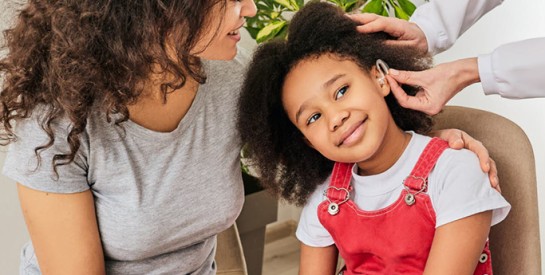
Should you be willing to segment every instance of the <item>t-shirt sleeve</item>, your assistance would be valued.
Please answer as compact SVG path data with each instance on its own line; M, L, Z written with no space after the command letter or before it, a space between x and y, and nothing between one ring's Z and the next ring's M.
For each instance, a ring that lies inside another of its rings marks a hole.
M471 152L467 150L457 150L447 149L439 159L435 168L429 179L430 185L429 190L433 205L436 212L436 228L462 218L486 211L492 210L493 214L491 226L496 224L505 219L511 207L509 203L494 189L490 185L488 175L481 170L477 157Z
M57 176L53 169L52 159L55 154L65 154L70 152L69 146L66 138L69 131L69 123L65 120L53 123L52 126L55 137L54 144L50 147L39 152L39 159L36 155L35 148L45 145L49 142L49 138L39 122L41 119L39 114L26 119L17 120L15 128L16 140L9 145L3 169L3 174L21 184L30 188L44 192L59 193L75 193L84 191L90 188L88 183L87 174L87 159L84 153L87 147L84 140L76 155L74 161L67 165L57 166Z
M316 191L312 194L307 203L303 208L296 232L296 236L303 244L314 247L325 247L334 244L334 240L318 219L317 207L324 200L323 191L325 186L329 184L329 178L325 183L318 187Z

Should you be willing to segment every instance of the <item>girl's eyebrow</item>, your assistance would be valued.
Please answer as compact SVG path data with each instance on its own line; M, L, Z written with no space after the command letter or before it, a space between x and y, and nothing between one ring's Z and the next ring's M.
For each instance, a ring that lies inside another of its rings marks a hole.
M336 81L340 78L346 75L347 74L339 74L335 75L330 79L323 84L322 87L323 89L327 89L330 86Z
M322 85L322 90L326 90L336 81L340 78L345 76L347 74L336 74ZM299 121L299 118L300 116L306 108L306 102L304 102L300 107L296 114L295 119L295 120L298 125Z

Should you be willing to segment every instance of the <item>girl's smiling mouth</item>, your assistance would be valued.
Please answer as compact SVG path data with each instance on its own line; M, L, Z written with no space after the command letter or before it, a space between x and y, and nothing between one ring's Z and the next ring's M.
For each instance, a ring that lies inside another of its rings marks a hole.
M341 139L337 143L337 147L344 145L348 146L351 145L361 138L365 130L367 124L365 123L367 120L367 116L365 119L353 125L346 131L342 134Z

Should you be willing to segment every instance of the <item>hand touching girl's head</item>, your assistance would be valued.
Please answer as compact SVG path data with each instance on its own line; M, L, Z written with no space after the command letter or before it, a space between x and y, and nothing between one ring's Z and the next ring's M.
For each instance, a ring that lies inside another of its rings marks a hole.
M400 69L421 70L429 67L430 59L409 48L392 47L385 43L387 34L361 34L356 31L356 24L333 5L321 2L311 2L295 15L289 28L287 41L275 41L262 45L257 49L247 74L240 103L241 109L238 126L243 141L247 147L262 183L274 193L293 203L303 204L316 187L330 174L333 161L356 162L369 155L380 144L388 127L398 127L403 130L413 130L420 133L428 131L431 126L431 118L422 113L400 107L391 93L389 87L375 66L377 59L381 59L392 66ZM407 92L415 94L415 88L404 87Z

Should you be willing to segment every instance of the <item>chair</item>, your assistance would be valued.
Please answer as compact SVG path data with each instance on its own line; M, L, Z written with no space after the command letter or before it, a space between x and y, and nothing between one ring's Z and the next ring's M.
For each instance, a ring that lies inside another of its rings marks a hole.
M493 266L495 275L527 274L541 274L541 260L535 166L532 147L526 135L521 128L511 121L501 116L485 111L465 107L447 106L436 118L435 129L457 128L462 130L483 143L496 163L503 196L513 205L511 211L505 221L491 228L490 239Z
M235 225L218 235L216 258L215 257L218 268L217 274L234 275L262 275L266 225L277 220L278 204L278 200L272 196L260 186L257 178L243 171L242 176L244 184L245 199L243 207L239 216L236 221Z
M216 259L217 271L217 275L248 275L246 267L246 264L239 235L236 224L234 224L226 230L217 235L217 247L215 261Z

